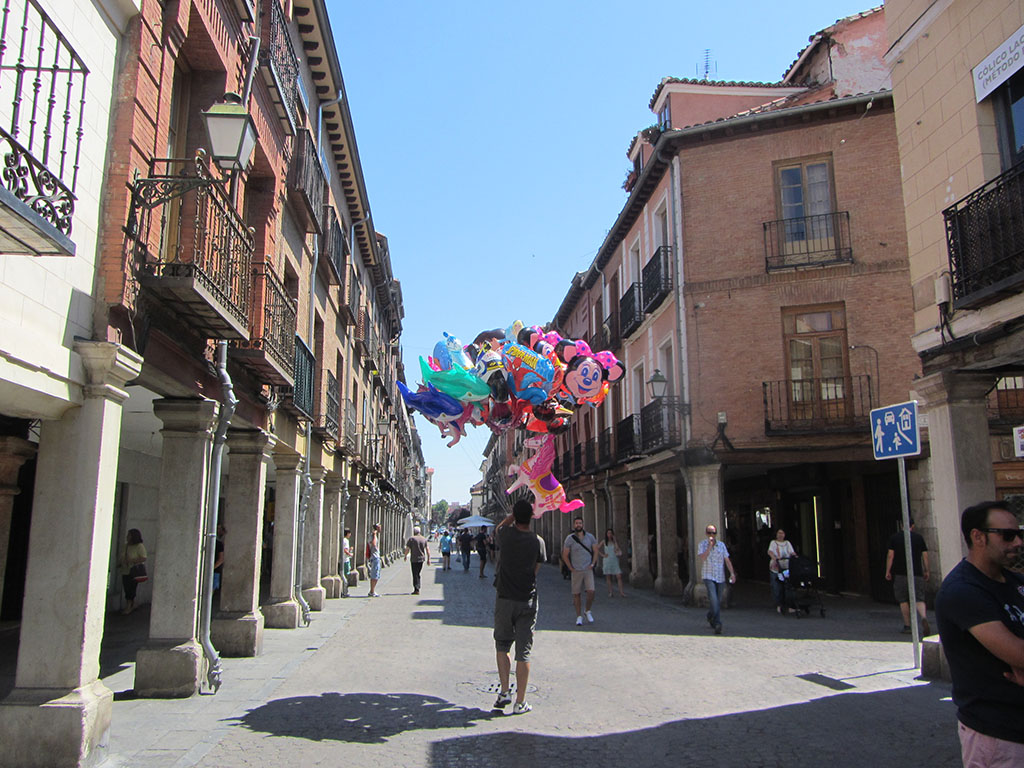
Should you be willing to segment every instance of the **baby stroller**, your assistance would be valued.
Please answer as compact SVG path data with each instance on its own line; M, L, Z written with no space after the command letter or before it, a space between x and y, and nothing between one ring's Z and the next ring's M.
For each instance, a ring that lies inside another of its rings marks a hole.
M807 557L795 556L789 559L788 575L785 581L786 589L786 603L796 616L800 618L801 612L808 616L813 608L817 609L821 617L825 616L825 609L822 599L820 589L821 580L817 575L816 562Z

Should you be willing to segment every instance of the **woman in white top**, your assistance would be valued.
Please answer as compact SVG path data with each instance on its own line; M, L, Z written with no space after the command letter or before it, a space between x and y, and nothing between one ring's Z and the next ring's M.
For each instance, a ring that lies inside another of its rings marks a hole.
M796 552L792 544L786 540L784 531L780 528L776 533L776 538L769 544L768 551L770 559L770 583L772 595L775 602L778 613L783 614L787 612L785 601L785 577L789 567L789 558L795 556Z

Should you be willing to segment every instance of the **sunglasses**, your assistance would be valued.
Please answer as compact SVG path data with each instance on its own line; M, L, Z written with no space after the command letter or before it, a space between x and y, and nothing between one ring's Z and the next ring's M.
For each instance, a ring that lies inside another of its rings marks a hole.
M1004 542L1009 543L1013 541L1017 538L1024 538L1024 531L1017 528L982 528L978 530L988 533L996 533L1001 535Z

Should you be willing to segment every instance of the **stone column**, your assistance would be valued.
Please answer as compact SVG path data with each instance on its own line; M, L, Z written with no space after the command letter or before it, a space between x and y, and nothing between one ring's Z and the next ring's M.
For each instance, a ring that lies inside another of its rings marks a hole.
M584 504L584 508L573 513L573 517L579 516L583 517L585 530L593 534L597 537L596 526L596 518L595 495L592 490L585 490L581 493Z
M632 557L630 577L630 584L635 587L642 588L649 588L653 586L650 573L649 550L648 513L647 505L648 480L626 482L629 489Z
M103 759L111 720L113 693L98 680L100 647L103 631L122 409L127 394L122 387L141 372L142 359L133 352L114 343L81 341L73 345L86 370L83 405L69 409L59 421L43 421L40 431L24 603L14 689L0 704L0 765L25 767L98 765ZM8 449L24 450L8 442Z
M321 557L321 585L325 588L327 598L338 598L341 594L341 581L338 571L338 566L340 547L340 505L343 483L342 477L332 474L326 479L324 493L324 532Z
M978 502L995 498L995 482L989 438L986 397L997 379L989 374L941 372L914 381L914 387L924 401L923 412L927 414L933 486L933 496L931 520L915 515L916 530L938 544L937 550L930 553L933 569L944 577L960 560L966 551L960 530L960 515L965 508Z
M707 604L707 594L701 578L701 562L697 555L697 549L701 541L705 540L704 529L710 523L714 523L719 531L719 540L724 540L725 533L724 520L724 502L722 468L720 463L689 467L689 473L693 503L693 508L688 516L690 528L689 535L689 555L690 571L684 593L684 603L703 606Z
M357 572L359 580L367 580L365 551L367 540L366 535L369 524L369 492L361 486L356 493L353 515L354 572Z
M262 608L266 626L273 628L298 628L300 619L300 608L294 594L294 585L297 554L298 508L302 476L302 456L291 453L275 453L273 457L276 471L275 516L273 536L273 558L271 574L271 585L269 601Z
M276 439L261 429L228 429L229 469L223 523L226 530L224 538L224 556L220 594L220 608L211 625L211 637L215 647L225 656L256 656L262 652L264 617L259 608L259 580L262 556L262 538L267 468L266 464Z
M604 540L605 532L609 526L609 519L607 497L603 488L599 487L594 490L595 506L595 516L594 533L599 542Z
M18 475L25 462L35 454L35 446L29 441L13 436L0 436L0 603L2 603L14 497L19 494Z
M629 512L628 506L629 496L628 486L622 485L611 485L610 489L612 504L610 525L613 529L620 548L625 556L628 550L627 543ZM628 573L625 568L632 561L624 556L622 563L623 570Z
M310 472L310 478L312 482L305 520L302 545L302 573L301 577L302 595L313 611L322 611L326 592L320 581L321 575L321 559L322 549L324 488L327 469L320 467L313 467Z
M656 529L657 575L655 582L655 589L659 594L672 595L682 595L683 586L678 573L678 541L676 517L676 473L660 473L654 475L657 530Z

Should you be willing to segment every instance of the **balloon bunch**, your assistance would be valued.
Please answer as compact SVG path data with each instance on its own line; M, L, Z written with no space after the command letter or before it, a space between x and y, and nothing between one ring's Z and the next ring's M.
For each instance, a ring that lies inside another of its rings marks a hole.
M609 350L594 352L585 340L564 339L556 332L516 322L507 328L482 331L467 347L446 332L428 359L419 358L423 383L413 393L401 382L397 383L407 407L418 412L439 427L442 436L450 438L449 447L456 445L465 433L466 425L485 425L498 435L515 427L547 435L546 439L528 441L528 446L541 449L518 468L520 479L513 488L526 483L536 495L535 515L556 507L567 512L583 505L578 501L566 503L563 489L549 471L554 457L553 436L568 429L569 418L575 409L584 405L597 406L605 399L610 385L624 376L624 366Z

